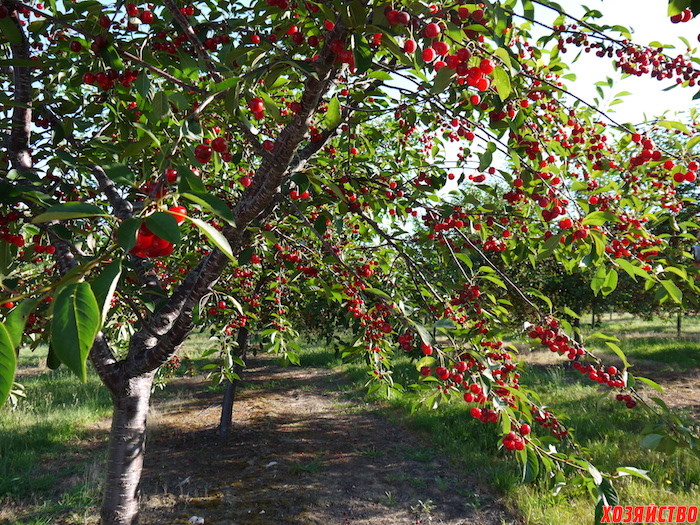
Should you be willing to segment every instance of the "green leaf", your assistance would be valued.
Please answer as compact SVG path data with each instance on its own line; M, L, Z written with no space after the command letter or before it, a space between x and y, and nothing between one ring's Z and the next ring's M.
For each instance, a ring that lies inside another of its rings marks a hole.
M499 97L501 101L505 101L511 93L512 89L509 75L502 66L496 66L493 72L492 77L493 83L498 93Z
M217 216L223 219L230 224L233 224L234 215L232 211L224 200L218 198L210 194L195 192L188 193L182 193L181 196L201 206L205 209L211 212Z
M488 142L486 149L479 157L479 170L483 171L491 165L493 159L493 155L496 150L496 144L492 142ZM446 67L442 69L447 69Z
M618 274L614 269L610 269L607 274L604 282L602 288L602 292L604 296L606 296L613 292L617 288L618 280Z
M423 343L428 344L432 344L432 337L426 327L416 322L411 319L408 319L409 322L414 328L419 335Z
M340 104L338 97L333 97L328 104L328 108L325 115L324 120L325 125L327 129L332 129L338 126L342 119Z
M48 352L46 364L49 369L54 370L58 369L62 362L58 359L50 343L48 347Z
M266 112L272 117L275 122L282 122L282 116L279 109L277 105L274 101L268 94L264 92L260 92L259 94L263 101Z
M352 47L358 76L366 72L371 68L372 64L373 52L366 40L364 36L360 35L355 41L355 45Z
M10 311L5 320L5 327L12 341L14 348L18 348L20 346L22 337L28 316L37 305L38 303L38 299L28 299L19 303Z
M506 69L510 70L513 67L512 64L509 52L506 48L499 47L493 52L497 57L501 59Z
M613 222L616 220L616 216L610 212L604 211L594 211L585 217L582 221L582 225L598 226L606 224L608 222Z
M631 475L645 480L651 482L652 480L648 475L648 471L640 469L633 467L618 467L617 472L621 475Z
M595 333L588 336L588 339L598 339L610 341L619 342L619 338L598 332Z
M99 216L108 217L109 214L104 213L102 209L94 205L78 202L67 202L60 205L54 206L48 209L43 213L33 219L32 222L34 224L59 220L66 220L79 218Z
M437 362L435 358L430 356L424 356L424 357L418 360L415 365L416 370L419 371L425 366L431 367L436 365Z
M170 107L167 93L163 91L158 91L153 98L153 101L151 106L152 110L153 121L157 122L161 120L170 113Z
M117 183L120 183L125 185L129 185L133 184L136 178L131 169L126 165L119 163L114 163L101 166L110 179Z
M179 179L179 192L195 194L205 193L206 189L201 179L193 173L191 169L185 166L178 166L177 168Z
M667 280L662 280L661 283L664 288L668 293L673 300L675 302L679 304L682 302L682 292L673 281Z
M652 433L645 435L642 439L640 443L643 448L647 448L653 450L657 448L664 436L660 434Z
M534 449L530 447L525 448L526 453L526 457L523 466L523 482L528 483L535 481L538 476L539 472L539 460L537 455Z
M123 70L124 66L122 61L116 49L112 43L111 43L104 47L100 50L100 54L107 64L114 69L118 71Z
M608 275L606 270L604 266L600 266L591 282L591 288L595 295L597 296L605 284Z
M667 129L674 130L678 130L688 135L692 135L690 131L685 124L675 121L668 121L662 120L656 122L656 124Z
M136 235L138 230L142 223L141 219L133 218L129 218L122 222L122 223L117 230L117 244L128 253L136 244Z
M54 301L54 308L51 326L51 344L59 360L64 364L84 382L87 380L87 359L91 348L100 326L100 310L93 292L88 283L83 282L71 284L60 290Z
M111 301L117 286L121 272L121 260L117 259L108 264L102 271L90 284L96 299L97 304L101 311L101 317L102 323L104 323L111 304Z
M593 465L587 461L583 461L583 463L587 468L593 480L596 485L600 485L602 483L603 479L602 475L598 469Z
M146 217L145 221L148 229L160 238L172 243L179 243L181 239L181 233L176 219L172 214L165 212L156 212Z
M569 308L568 307L564 307L562 310L563 313L571 317L576 319L580 319L580 315L575 312Z
M392 300L390 296L385 292L379 289L370 287L363 290L364 292L379 296L390 301Z
M456 75L455 71L447 67L442 67L435 76L432 82L432 85L430 89L431 93L437 94L445 91L448 86L452 83L453 79Z
M637 376L635 376L635 380L641 381L641 382L662 393L663 391L663 387L662 387L657 383L652 380L645 377Z
M604 515L603 511L603 507L617 506L619 503L619 496L609 480L605 478L598 484L598 498L595 509L595 514L594 523L599 524L602 520Z
M626 357L624 353L618 345L609 341L604 342L621 360L625 368L629 368L631 366Z
M0 323L0 408L8 398L14 381L14 377L17 365L17 356L9 334L4 325Z
M148 75L146 71L142 70L139 74L134 83L137 91L141 96L144 100L150 101L152 96L151 83Z
M240 77L232 77L224 80L212 86L212 92L219 92L230 89L232 87L236 86L240 81Z
M17 26L13 19L9 17L4 18L0 19L0 34L6 37L8 41L12 44L21 44L23 39L20 30Z
M191 221L209 240L210 242L220 250L233 262L237 264L237 260L228 241L219 231L209 224L203 221L187 216L187 220Z
M619 258L615 259L615 263L620 267L631 277L636 281L636 277L640 276L646 279L651 279L651 276L645 271L639 267L626 260L626 259Z

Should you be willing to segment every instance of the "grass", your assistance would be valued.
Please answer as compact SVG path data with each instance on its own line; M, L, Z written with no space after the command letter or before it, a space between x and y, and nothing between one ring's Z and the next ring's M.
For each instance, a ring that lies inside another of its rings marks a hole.
M615 482L623 505L693 505L700 501L700 460L684 451L668 456L640 448L638 435L651 419L644 410L629 410L619 403L602 387L586 382L562 366L533 367L524 370L521 382L537 391L543 402L565 417L567 426L574 428L577 440L583 447L584 456L601 469L611 471L620 466L632 466L649 471L652 483L632 477L621 478ZM477 422L467 414L470 405L457 401L442 405L436 411L421 407L411 412L419 394L409 391L388 400L377 393L369 398L389 404L389 417L397 417L417 429L427 432L437 453L445 454L473 472L505 496L507 504L529 524L546 525L572 525L593 523L594 502L582 487L570 486L555 495L547 480L525 485L521 484L519 466L512 456L498 449L498 436L494 427ZM669 322L670 330L663 330L663 321L651 324L626 320L606 322L596 330L619 335L624 349L630 358L674 363L682 369L695 366L695 356L685 356L684 349L691 347L693 341L675 340L675 324ZM342 363L333 353L322 348L311 348L302 356L302 365L339 367L353 383L353 391L362 395L367 378L366 369L363 363ZM415 377L415 368L407 357L399 357L393 374L399 380ZM699 319L693 317L691 326L696 330L700 327ZM648 325L659 335L649 336Z
M0 498L8 507L18 500L35 500L35 514L26 521L14 521L18 524L51 523L51 516L68 513L80 515L96 503L96 486L100 482L96 479L92 453L83 451L83 442L87 438L89 425L108 416L112 407L109 395L94 374L90 374L86 383L82 383L64 367L57 370L23 375L22 371L45 362L47 350L39 348L34 353L20 353L20 373L17 379L25 388L26 397L12 410L8 405L0 410ZM42 469L42 464L51 462L52 470ZM65 478L70 480L67 486L60 484ZM64 458L59 462L51 459Z
M664 318L656 317L650 320L643 320L627 315L614 314L612 319L604 315L600 326L593 328L582 322L584 341L598 352L614 355L607 347L603 341L586 339L590 335L596 332L614 335L620 339L619 345L628 357L632 359L650 361L661 363L668 368L681 370L700 367L700 354L697 350L700 340L700 316L683 316L681 336L677 337L676 328L676 318L672 316Z

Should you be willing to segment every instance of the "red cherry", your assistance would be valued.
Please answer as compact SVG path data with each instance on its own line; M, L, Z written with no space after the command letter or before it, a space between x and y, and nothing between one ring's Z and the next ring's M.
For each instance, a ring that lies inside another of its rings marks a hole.
M444 56L449 54L449 46L450 45L445 42L441 41L434 41L431 46L435 51L438 55Z
M99 25L104 28L107 29L111 26L111 19L106 15L101 15L98 20L98 25Z
M479 65L479 70L485 74L489 74L493 72L495 68L495 67L492 61L488 59L482 59Z
M186 217L183 217L183 215L187 215L187 210L185 207L181 206L173 206L168 208L169 212L174 212L170 214L173 215L176 220L178 224L184 221Z
M152 11L146 10L140 14L140 19L144 24L148 24L152 23L154 19L154 15Z
M9 14L9 10L4 6L0 6L0 19L2 19L6 18Z
M218 301L217 306L218 308L222 310L227 308L227 305L225 301Z
M520 428L520 433L524 436L530 434L531 430L531 427L527 424L522 424Z
M81 51L82 49L82 44L78 41L74 40L70 42L69 47L71 51L76 52L76 53Z
M250 37L250 43L254 45L258 45L259 44L261 40L259 35L255 34L252 34Z
M138 7L133 3L129 3L127 4L126 5L126 11L128 15L132 17L136 17L138 14Z
M82 79L83 83L87 84L92 85L96 82L96 76L92 73L88 72L83 74Z
M435 23L430 23L426 25L423 33L426 38L432 39L437 37L441 32L440 26Z
M417 44L415 40L408 39L404 44L403 48L405 52L410 54L415 52L417 48Z
M470 413L473 418L477 419L481 418L482 414L482 410L476 407L474 407L470 409Z
M248 176L245 176L240 179L240 182L242 186L247 188L248 187L252 184L252 178Z
M259 255L257 254L252 254L251 257L250 262L253 264L259 264L261 261L261 259Z
M176 169L174 169L170 168L165 171L165 177L168 183L174 183L176 182L178 177L178 173Z
M201 163L206 163L210 161L212 156L212 150L210 146L201 144L196 146L194 152L197 161Z
M264 111L264 103L262 99L263 98L256 98L258 97L248 100L248 105L252 112L255 113L260 113Z
M436 55L436 54L435 50L431 47L427 48L425 48L422 52L422 57L425 62L430 62L434 60Z
M3 306L8 309L12 309L15 305L15 303L11 301L4 303L4 305ZM0 18L2 18L1 16Z
M431 345L425 343L421 343L421 349L423 353L427 356L432 355L433 351L433 349Z
M407 25L410 23L411 19L409 13L401 11L396 14L395 20L398 25Z
M227 151L228 147L227 141L222 137L217 137L212 141L211 146L213 150L219 153L223 153L223 152Z
M447 370L447 368L441 366L437 366L435 370L437 376L442 380L446 380L450 375L449 370Z

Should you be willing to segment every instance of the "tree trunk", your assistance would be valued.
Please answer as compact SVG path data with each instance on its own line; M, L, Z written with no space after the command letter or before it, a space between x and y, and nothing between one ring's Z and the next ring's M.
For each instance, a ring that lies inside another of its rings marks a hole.
M149 373L126 381L123 387L112 393L114 409L108 452L106 484L104 490L104 498L101 509L101 524L106 525L132 525L138 522L140 491L140 481L144 459L146 435L146 423L149 406L153 373Z
M677 315L676 325L677 337L681 338L682 330L682 313L679 311Z
M238 380L231 381L227 380L224 396L222 403L222 407L218 432L220 436L225 436L230 433L232 426L232 421L233 407ZM249 330L244 327L240 327L238 333L237 339L238 347L235 354L245 360L248 344L249 336ZM234 365L234 372L240 376L243 368L238 365Z

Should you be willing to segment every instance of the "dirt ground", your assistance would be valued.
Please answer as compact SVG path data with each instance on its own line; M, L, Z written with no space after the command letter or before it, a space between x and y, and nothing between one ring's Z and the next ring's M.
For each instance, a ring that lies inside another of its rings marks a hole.
M407 524L498 525L519 523L479 481L478 472L466 472L435 455L425 440L368 406L340 397L341 378L332 371L312 368L280 368L267 358L252 361L245 375L246 387L239 392L234 409L234 430L226 439L216 435L221 394L206 393L185 381L179 385L180 395L162 404L156 399L143 483L144 498L141 524L187 523L193 516L201 517L207 525L323 524L392 525Z

